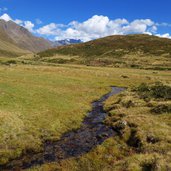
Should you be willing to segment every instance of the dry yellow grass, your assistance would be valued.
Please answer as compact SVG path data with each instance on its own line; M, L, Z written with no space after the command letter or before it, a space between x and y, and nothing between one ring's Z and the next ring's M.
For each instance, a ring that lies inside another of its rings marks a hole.
M165 113L158 115L151 113L149 103L157 106L158 102L164 103L162 99L156 102L153 98L150 102L147 102L142 99L140 99L137 93L128 90L119 95L111 97L107 102L105 106L106 110L110 109L110 116L106 120L106 124L116 128L117 124L123 122L128 123L122 131L122 136L116 136L107 140L101 145L94 149L90 152L84 155L79 158L65 160L59 163L54 163L48 164L30 169L32 171L43 171L48 170L53 171L57 170L68 171L77 171L81 170L86 171L112 171L114 170L119 171L123 170L128 171L140 171L145 170L166 171L171 168L171 119L170 117L171 113ZM131 100L134 105L131 107L125 107L125 104ZM130 138L134 138L133 144L129 144ZM171 104L171 101L167 100L164 104ZM137 132L134 136L130 134L133 131ZM140 143L137 147L135 143ZM111 106L113 108L111 111Z
M31 149L36 151L42 149L42 141L46 139L57 139L65 132L79 127L82 120L91 106L91 102L99 97L109 91L111 85L124 86L132 86L144 82L152 82L159 78L168 81L170 74L166 72L159 72L157 73L152 71L138 70L124 69L96 67L90 67L74 65L59 65L55 67L51 66L15 65L11 66L0 66L0 109L1 113L0 142L1 146L0 153L1 158L0 162L3 163L7 162L9 158L14 158L20 155L25 149ZM127 78L122 77L127 75Z
M59 65L55 67L49 66L15 65L11 67L3 66L0 67L1 119L1 128L0 132L1 140L1 148L0 152L1 156L1 163L5 163L9 157L15 157L21 154L22 150L31 149L37 150L41 149L41 143L42 139L57 139L66 131L79 127L83 118L91 106L91 102L99 97L109 91L109 86L113 85L125 87L133 87L138 85L143 82L152 83L160 80L164 83L169 84L171 73L168 71L159 71L131 69L125 69L97 67L90 67L75 65ZM170 148L169 144L163 144L165 136L170 132L170 116L165 114L157 117L149 114L149 109L144 101L140 100L136 95L128 91L123 97L123 104L133 98L136 106L128 109L122 106L118 106L117 111L112 111L115 113L125 113L127 121L139 123L141 128L139 133L143 139L149 130L152 134L160 137L161 143L151 148L156 152L150 151L151 146L146 146L148 154L135 154L131 148L128 148L124 141L117 137L109 139L91 152L77 159L68 159L59 164L49 164L31 169L32 170L71 170L114 170L120 170L121 167L129 168L129 170L138 170L143 163L147 163L146 160L152 162L156 160L163 165L169 160L170 152L165 156L166 160L154 150L158 149L166 151ZM107 103L110 107L120 96L116 97L112 97ZM170 141L170 136L167 136L167 140ZM125 157L125 154L130 155L130 157ZM125 137L129 136L129 133Z

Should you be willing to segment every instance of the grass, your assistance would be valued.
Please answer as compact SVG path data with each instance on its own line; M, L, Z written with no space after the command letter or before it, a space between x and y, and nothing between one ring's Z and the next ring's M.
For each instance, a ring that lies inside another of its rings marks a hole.
M150 97L150 101L147 101L140 96L139 92L132 88L130 88L124 92L119 95L111 97L106 103L105 106L106 110L109 111L109 115L104 123L111 127L118 132L118 136L116 136L107 140L101 145L94 149L90 152L76 159L70 159L63 161L59 164L55 164L55 163L31 169L31 170L35 171L54 170L77 171L81 170L85 171L90 170L96 171L100 170L104 171L113 170L119 171L123 170L130 171L159 170L166 171L171 168L171 112L167 112L163 111L160 115L154 115L151 111L151 109L159 104L163 103L169 105L171 104L170 100L163 97L158 98ZM149 87L154 87L158 86L158 84L153 84ZM130 100L132 105L127 105Z
M129 39L131 43L127 42L127 38L121 36L109 37L84 44L70 46L43 52L37 55L31 54L24 55L16 58L4 57L0 57L0 164L7 163L10 159L15 158L28 151L41 151L43 142L48 139L55 140L59 139L62 134L73 129L79 128L84 117L91 108L91 102L97 99L110 90L110 85L129 88L119 95L111 97L105 104L105 108L110 115L106 118L105 124L111 127L118 132L118 136L107 139L103 144L98 146L88 153L78 158L73 158L62 161L59 163L51 163L29 169L31 171L53 171L57 170L68 171L91 170L95 171L104 170L102 171L114 170L118 171L125 170L133 171L146 170L169 170L171 167L171 113L170 88L171 84L170 59L170 40L157 38L153 36L140 35L132 36L130 34ZM8 52L4 51L6 57L12 55ZM116 47L115 40L119 42ZM157 80L161 82L156 84Z
M156 108L157 106L162 104L166 106L171 106L171 101L168 95L171 95L170 85L164 85L161 83L157 83L149 86L146 85L145 87L151 90L147 100L141 93L147 92L149 93L147 89L144 89L144 84L139 86L137 90L129 90L118 96L119 99L109 99L106 105L106 109L110 108L111 115L107 119L106 123L116 128L116 125L121 122L125 121L128 124L121 130L119 130L121 134L120 141L125 144L127 150L133 150L131 155L128 156L124 155L122 160L118 161L120 170L124 164L128 170L166 170L171 168L171 133L170 129L171 123L171 116L170 118L171 111L163 110ZM131 101L133 105L128 106L124 105ZM158 116L151 111L155 108L156 112L157 110ZM138 161L133 161L136 157Z
M81 64L93 66L103 66L118 67L122 68L125 67L134 68L138 68L162 70L171 70L171 64L170 59L171 55L170 46L171 41L169 39L165 39L154 36L144 35L128 35L126 36L111 36L92 41L80 44L65 46L47 50L36 54L40 57L36 60L42 61L46 61L50 63L60 63L73 64L73 63L77 64ZM66 60L66 57L73 59L71 60ZM62 58L59 60L60 56ZM53 60L50 59L53 58Z
M92 57L84 57L76 55L75 56L69 55L57 54L50 56L41 56L34 58L33 56L33 60L41 62L45 62L53 64L61 64L59 63L68 64L75 64L91 66L106 66L110 67L127 68L147 69L149 70L153 69L154 70L171 70L171 66L170 57L162 55L161 56L157 56L149 54L144 54L140 55L137 53L136 52L134 53L130 52L132 53L125 54L119 58L114 56L109 56L104 54L102 57L98 56Z
M91 102L99 97L109 91L111 85L115 85L125 87L131 87L139 85L143 82L152 83L156 82L156 80L160 80L165 83L170 83L170 72L149 70L109 68L99 67L90 67L78 65L63 65L49 66L27 65L22 65L14 64L12 65L0 65L0 145L0 164L6 163L9 159L17 157L28 150L38 151L42 149L42 141L49 139L59 139L62 134L67 131L78 128L87 112L91 107ZM107 167L109 161L102 163L104 154L111 156L108 153L112 147L112 143L117 143L112 139L108 139L103 145L98 147L88 154L80 158L78 162L73 159L64 161L62 164L63 169L68 168L70 169L75 167L88 169L91 167L98 170L101 167ZM61 166L50 164L37 169L39 170L48 168L48 170ZM118 149L115 146L113 150L119 153ZM167 120L167 115L162 116ZM91 162L90 162L94 157L98 157ZM100 154L99 157L95 154ZM119 143L121 141L118 137ZM97 152L99 150L102 152Z
M164 55L169 56L171 51L170 50L170 43L171 41L168 39L163 39L155 36L143 35L144 34L140 35L136 34L138 35L130 35L122 36L120 35L110 36L92 41L85 43L67 46L55 48L53 49L47 50L43 52L38 53L41 57L54 56L52 55L58 54L67 55L71 55L73 56L78 55L82 57L102 57L107 56L112 57L116 57L118 58L130 53L135 52L140 54L138 55L144 54L148 54L160 56L164 54Z
M157 70L171 70L170 65L171 67L171 63L169 58L163 57L159 57L148 55L141 57L137 54L132 54L126 55L120 58L113 58L106 56L102 57L104 58L92 57L88 58L84 58L77 56L63 55L57 54L57 55L49 57L44 57L34 58L34 61L40 62L44 62L52 64L60 64L61 62L64 64L74 64L92 66L104 66L122 68L133 68L138 69Z
M68 130L79 127L82 119L90 107L90 102L106 91L107 82L101 80L97 80L91 76L91 70L86 71L80 69L62 68L64 67L55 68L49 67L17 66L15 67L1 67L0 71L0 93L1 123L0 134L1 138L0 142L1 146L1 163L6 162L11 157L15 157L21 154L23 150L30 149L37 150L41 149L41 144L44 139L58 139L60 135ZM104 74L99 72L99 76ZM96 91L97 88L98 94Z
M58 67L19 65L15 65L11 66L0 66L0 100L1 116L0 139L1 149L0 153L1 157L0 163L6 162L10 158L19 156L26 149L41 150L41 143L46 139L58 139L63 132L79 127L82 120L86 113L90 108L90 103L97 98L109 90L109 86L117 84L118 85L124 86L124 82L130 82L119 77L122 72L115 69L105 68L105 72L103 68L95 68L79 66L62 66ZM127 74L127 68L123 73ZM130 77L135 77L138 75L136 74ZM144 77L144 81L148 78ZM119 75L116 78L115 74Z
M139 86L142 82L153 83L159 80L166 84L170 84L170 72L162 71L143 70L135 69L126 69L95 67L90 67L75 65L59 65L55 67L50 66L16 65L12 66L0 66L0 104L1 108L0 115L1 119L0 126L0 143L1 147L0 151L1 159L0 163L6 163L8 159L17 157L23 152L29 149L40 151L42 147L41 144L46 139L57 139L65 132L79 127L82 120L86 113L90 108L90 102L96 99L109 90L110 85L129 87ZM114 114L112 114L108 124L111 124L115 114L123 113L127 115L126 119L134 123L140 122L139 128L143 128L143 132L139 132L144 138L149 129L152 129L151 124L155 127L155 131L151 130L152 136L156 136L163 140L151 150L154 152L142 154L137 153L125 143L127 141L117 137L109 139L89 153L77 159L72 159L66 160L59 164L47 164L30 170L78 170L82 169L87 170L108 170L126 168L139 170L143 167L150 167L154 161L163 162L169 161L169 156L163 155L167 158L164 161L163 156L155 151L161 146L160 150L168 150L171 146L166 146L164 142L164 137L169 133L170 115L166 114L155 116L150 111L149 104L132 92L127 91L120 96L110 98L106 105L106 109L110 108L118 99L123 98L118 108L109 112ZM130 100L139 105L129 107ZM159 103L153 100L153 106ZM150 150L151 146L146 149Z

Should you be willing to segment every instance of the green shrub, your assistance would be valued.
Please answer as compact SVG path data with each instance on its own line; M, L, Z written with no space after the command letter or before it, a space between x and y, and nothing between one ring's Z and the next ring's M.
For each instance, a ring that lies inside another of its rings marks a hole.
M134 104L132 100L127 100L129 101L122 102L122 106L126 107L127 108L134 107Z
M150 112L157 114L167 113L171 113L171 105L170 105L160 104L162 105L158 105L150 110L152 111Z
M141 92L145 92L150 91L149 86L145 83L144 83L140 84L140 85L137 89L137 91Z
M3 61L2 64L4 65L17 64L17 61L13 60L9 60L7 61Z
M153 86L151 87L152 95L154 98L160 98L171 99L171 87L161 84L163 83L158 82Z
M167 100L171 99L171 87L166 85L164 85L160 82L156 82L155 84L151 86L146 84L147 83L143 83L135 90L139 92L140 97L145 99L148 98L156 98L156 99L158 98L169 99Z

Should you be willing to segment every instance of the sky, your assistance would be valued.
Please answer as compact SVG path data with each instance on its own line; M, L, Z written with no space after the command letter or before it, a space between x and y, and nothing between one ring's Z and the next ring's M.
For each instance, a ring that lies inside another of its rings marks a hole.
M11 20L22 26L26 28L35 35L44 37L52 40L75 39L80 39L83 41L87 41L111 35L142 34L158 35L156 36L171 38L171 0L26 0L0 0L0 19L3 19L7 21Z

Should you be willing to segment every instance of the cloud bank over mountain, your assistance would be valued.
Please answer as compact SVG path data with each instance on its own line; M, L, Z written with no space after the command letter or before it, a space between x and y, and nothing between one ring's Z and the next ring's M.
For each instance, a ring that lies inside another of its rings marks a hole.
M132 21L128 21L127 19L118 18L113 20L106 16L100 15L95 15L83 22L73 21L65 25L66 24L56 23L50 23L46 25L40 27L37 26L42 23L41 19L36 19L36 22L34 23L30 21L23 21L19 19L13 19L6 13L1 16L0 15L0 19L4 19L5 21L9 21L11 20L22 26L26 28L33 33L41 36L50 37L54 39L52 40L74 39L79 39L85 42L91 40L111 35L116 35L137 34L145 34L156 35L160 37L171 38L170 34L166 32L166 33L162 34L158 32L158 27L171 27L170 23L159 23L155 22L150 19L136 19Z

